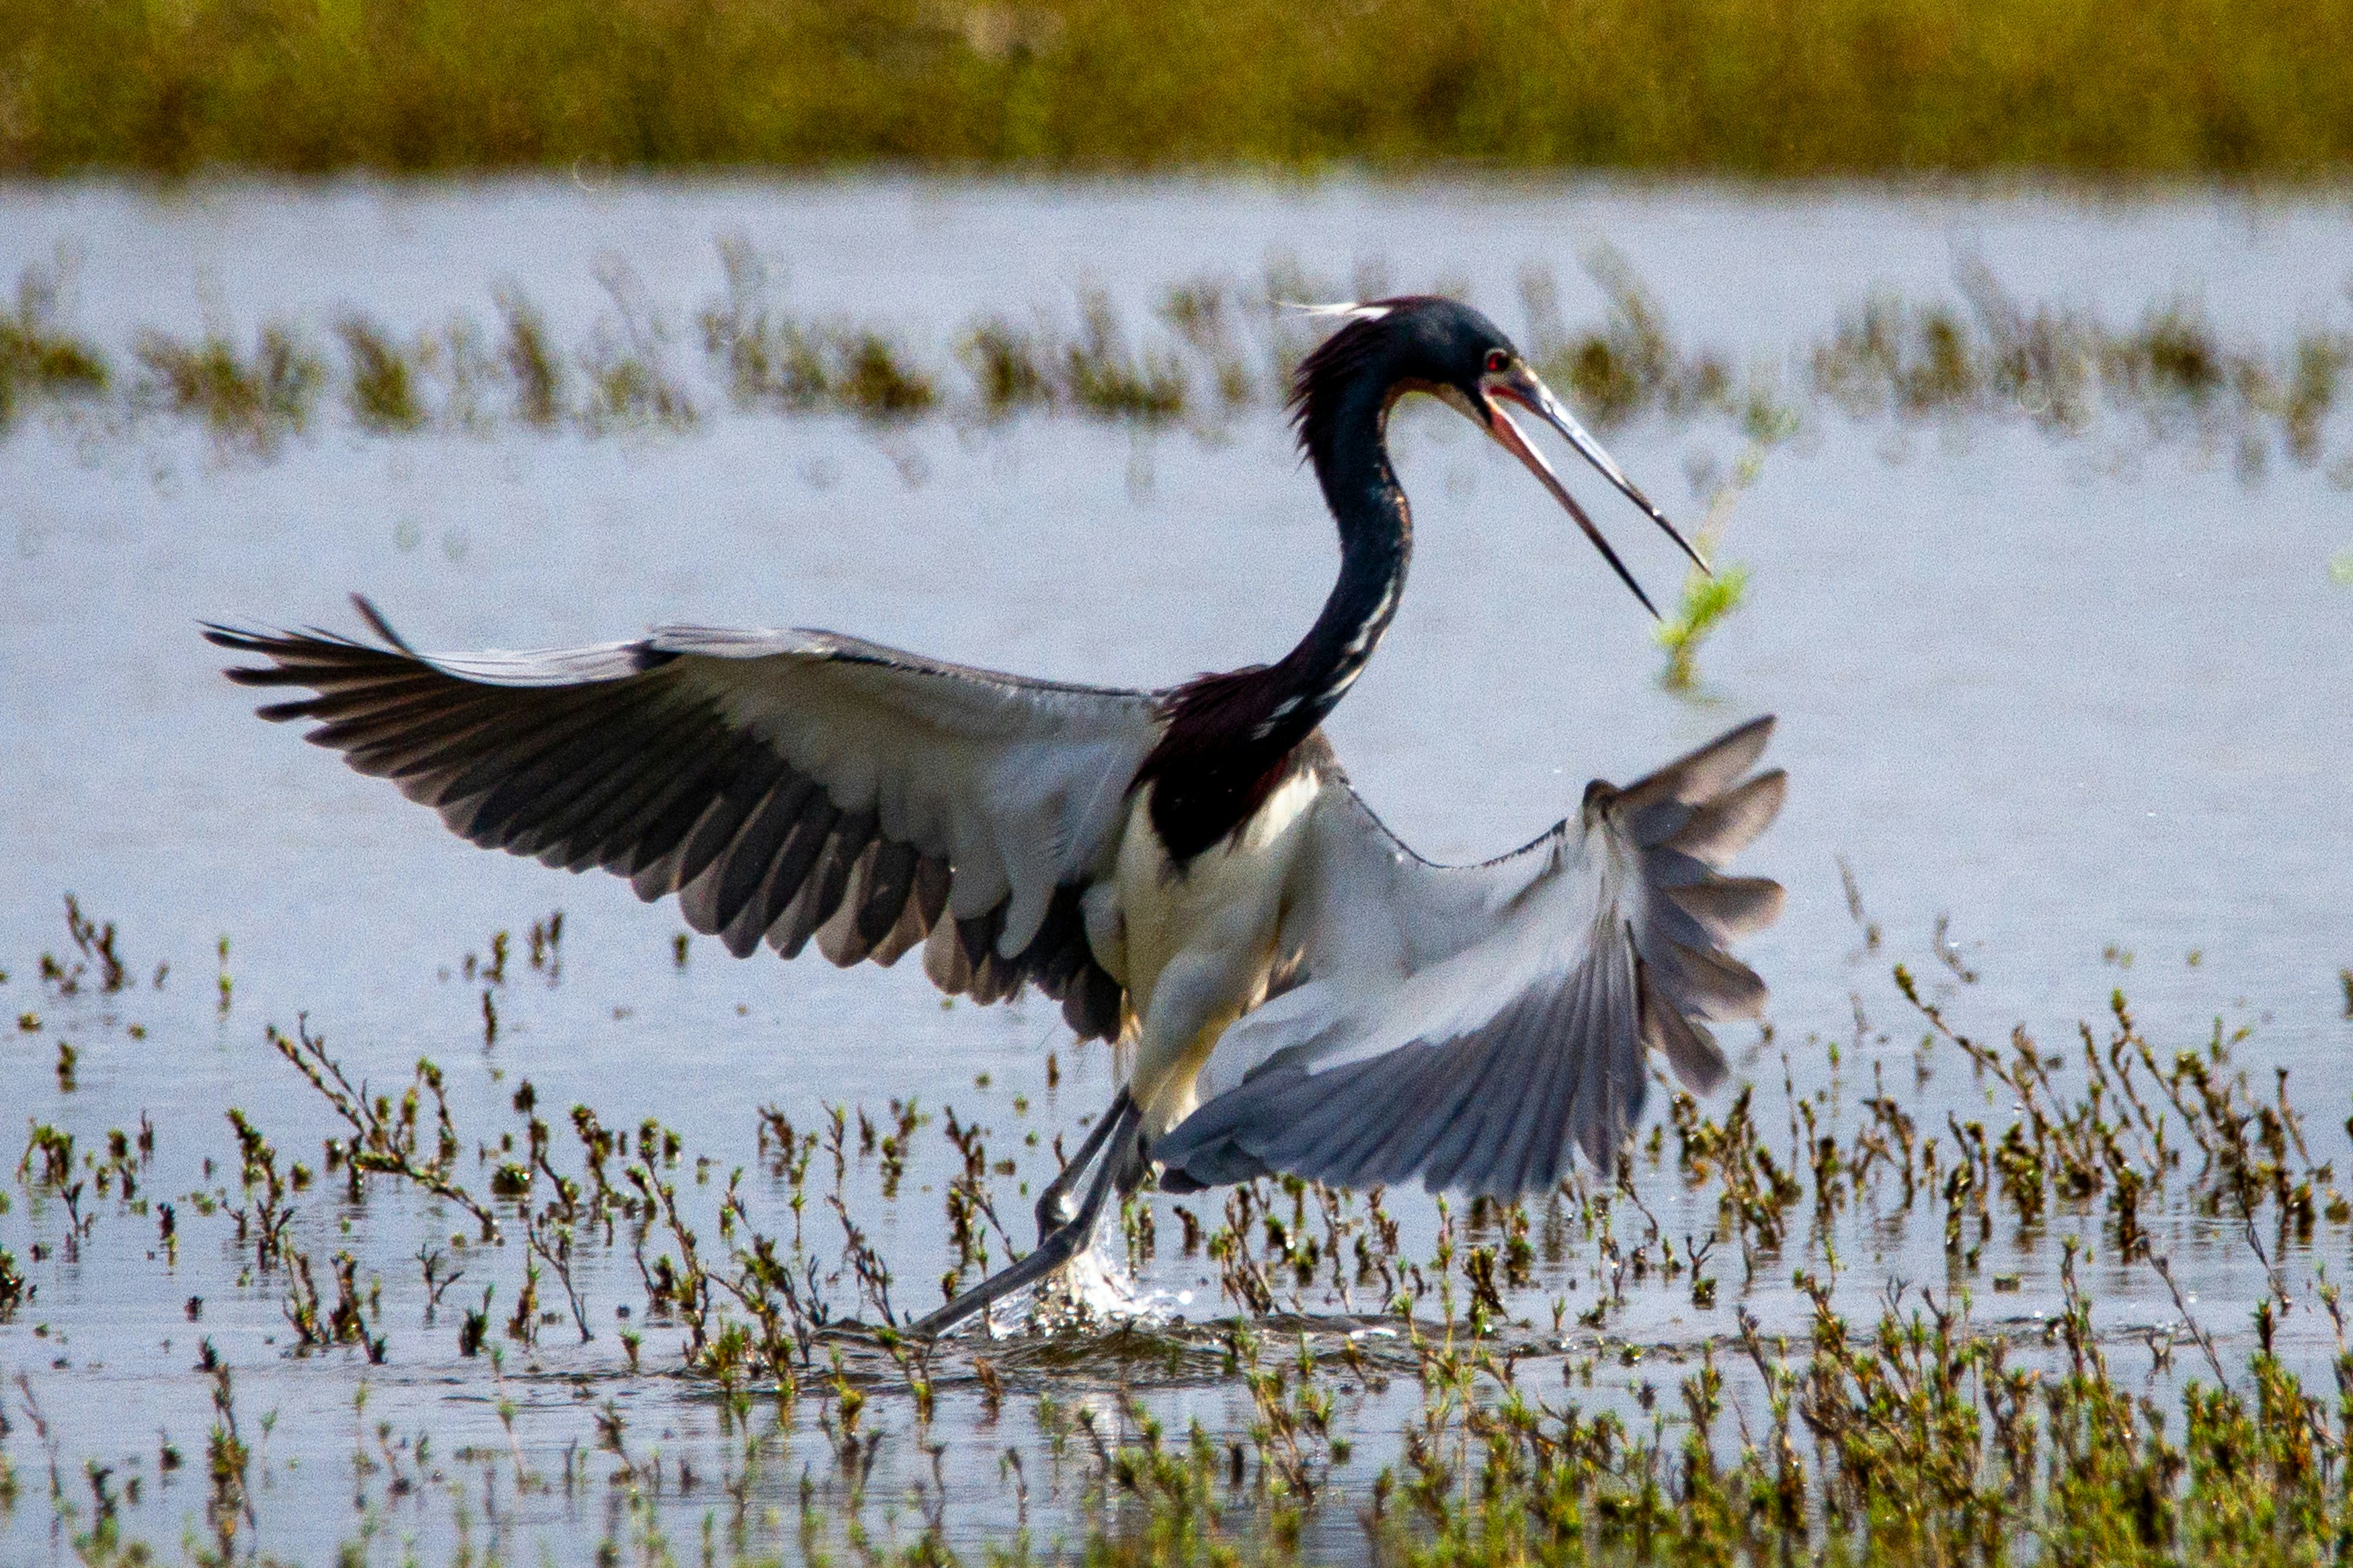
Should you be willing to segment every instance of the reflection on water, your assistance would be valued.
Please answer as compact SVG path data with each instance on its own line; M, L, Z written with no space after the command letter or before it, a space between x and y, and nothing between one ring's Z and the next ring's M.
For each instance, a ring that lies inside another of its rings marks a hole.
M480 1194L503 1166L532 1170L530 1121L549 1125L550 1165L589 1183L576 1103L626 1137L715 1260L740 1166L740 1220L817 1264L817 1299L871 1321L844 1247L846 1216L892 1270L894 1307L936 1300L958 1257L950 1187L978 1151L999 1226L974 1221L966 1249L1027 1242L1029 1191L1110 1097L1113 1064L1071 1047L1050 1005L944 1008L917 975L727 960L609 880L563 878L449 839L430 815L255 721L195 635L199 617L352 626L342 595L364 588L426 647L534 646L623 636L649 621L830 625L929 652L1050 676L1149 684L1279 653L1313 615L1336 559L1310 482L1270 412L1239 415L1214 442L1046 417L878 432L853 420L715 416L689 438L427 433L398 440L328 428L262 464L225 456L199 433L81 447L35 424L0 445L0 1104L75 1139L33 1141L0 1232L33 1294L0 1326L0 1367L25 1377L72 1479L80 1455L113 1465L132 1520L164 1540L202 1510L215 1380L196 1370L200 1341L230 1367L268 1550L324 1558L364 1518L307 1505L351 1482L353 1453L387 1527L447 1539L448 1477L502 1468L500 1528L585 1544L613 1530L615 1468L691 1464L707 1479L641 1489L682 1542L733 1473L757 1510L844 1505L859 1476L879 1511L944 1483L957 1538L1075 1515L1097 1472L1087 1422L1107 1437L1132 1387L1168 1430L1239 1434L1263 1419L1224 1328L1237 1299L1266 1299L1270 1362L1303 1334L1343 1373L1356 1488L1394 1457L1393 1434L1419 1407L1405 1327L1382 1303L1420 1276L1419 1321L1473 1305L1465 1258L1493 1248L1506 1329L1556 1399L1640 1409L1641 1386L1736 1326L1801 1332L1812 1307L1792 1270L1835 1258L1841 1310L1867 1315L1889 1281L1968 1287L1977 1319L2037 1345L2060 1305L2060 1237L2090 1242L2079 1268L2119 1366L2158 1354L2126 1334L2182 1314L2152 1269L2122 1258L2111 1173L2036 1222L2003 1194L2005 1135L2032 1119L2024 1081L1981 1069L1898 994L1892 967L1973 1040L2023 1023L2054 1108L2088 1096L2128 993L2137 1035L2167 1068L2220 1027L2269 1097L2268 1067L2291 1068L2315 1182L2314 1232L2260 1237L2294 1295L2346 1234L2327 1184L2346 1047L2348 594L2329 577L2353 532L2345 497L2318 472L2278 468L2253 487L2191 445L2150 453L2137 471L2000 423L1907 435L1820 420L1774 450L1725 525L1751 599L1710 646L1688 699L1655 687L1658 651L1608 575L1459 421L1405 418L1400 472L1417 506L1417 569L1397 630L1330 727L1362 791L1413 844L1451 858L1509 848L1550 825L1593 774L1622 778L1762 710L1782 715L1774 758L1793 775L1785 817L1752 853L1791 890L1783 923L1746 949L1775 989L1770 1036L1733 1041L1755 1146L1801 1191L1777 1251L1681 1173L1696 1126L1671 1127L1634 1163L1639 1203L1577 1194L1512 1216L1268 1190L1242 1215L1251 1251L1213 1257L1227 1198L1154 1199L1125 1219L1137 1286L1170 1315L1102 1343L1020 1340L943 1353L927 1425L906 1372L870 1336L810 1340L807 1398L762 1405L747 1447L712 1380L670 1376L691 1337L675 1300L651 1317L631 1223L580 1223L519 1315L532 1237L501 1199L497 1246L460 1209L374 1179L355 1200L322 1141L348 1130L264 1040L308 1027L355 1084L394 1103L421 1055L439 1065L457 1142L449 1168ZM1948 278L1957 234L2014 289L2137 309L2165 289L2262 331L2322 298L2342 269L2342 218L2324 205L2232 216L2197 201L2084 212L2038 198L1959 204L1715 192L659 186L598 197L531 185L233 192L156 202L104 189L10 190L0 205L0 268L82 244L81 317L103 332L208 297L250 322L271 309L423 321L510 277L567 329L593 320L589 263L603 250L685 299L716 268L710 237L729 226L788 258L813 307L903 310L938 329L1079 279L1139 308L1187 268L1244 271L1281 244L1321 271L1391 264L1511 298L1511 268L1605 237L1625 252L1678 323L1734 348L1787 344L1822 301ZM2186 1111L2135 1079L2185 1163L2137 1213L2227 1354L2250 1342L2265 1264L2211 1191ZM1633 423L1612 439L1654 495L1735 457L1737 431ZM265 1261L227 1111L240 1110L286 1184L283 1253ZM333 1258L353 1257L360 1342L295 1355L305 1257L325 1324L342 1305ZM1966 1156L1992 1196L1947 1251L1946 1184ZM115 926L118 987L69 937L60 900ZM1821 1133L1867 1163L1816 1226ZM1672 547L1604 514L1638 574L1663 586ZM1940 1142L1931 1183L1882 1107ZM47 1510L19 1503L11 1544L38 1551ZM565 911L558 951L533 959L530 927ZM2308 1310L2281 1342L2299 1355L2327 1342ZM849 1461L840 1385L866 1400ZM1314 1527L1350 1555L1345 1509Z

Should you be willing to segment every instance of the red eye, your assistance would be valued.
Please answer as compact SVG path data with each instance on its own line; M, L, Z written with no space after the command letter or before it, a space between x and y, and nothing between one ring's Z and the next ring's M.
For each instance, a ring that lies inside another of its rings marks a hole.
M1505 350L1499 348L1488 350L1484 362L1485 371L1489 374L1499 374L1505 369L1510 357Z

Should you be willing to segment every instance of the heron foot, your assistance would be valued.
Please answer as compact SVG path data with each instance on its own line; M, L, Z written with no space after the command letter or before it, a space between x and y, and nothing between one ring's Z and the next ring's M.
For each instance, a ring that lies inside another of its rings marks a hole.
M915 1337L934 1340L985 1311L999 1300L1029 1288L1068 1263L1093 1237L1109 1196L1132 1162L1114 1157L1101 1161L1076 1215L1046 1232L1036 1249L1005 1269L986 1279L912 1325L907 1332ZM1096 1134L1090 1134L1088 1159L1110 1133L1133 1129L1139 1114L1124 1093ZM1042 1226L1049 1200L1060 1205L1062 1194L1050 1188L1039 1205ZM1082 1161L1073 1161L1065 1174L1074 1173L1082 1167Z
M1082 1177L1103 1146L1113 1127L1132 1105L1127 1090L1122 1089L1082 1142L1077 1152L1041 1193L1034 1209L1040 1246L1056 1231L1069 1225L1079 1212L1070 1199L1071 1191Z

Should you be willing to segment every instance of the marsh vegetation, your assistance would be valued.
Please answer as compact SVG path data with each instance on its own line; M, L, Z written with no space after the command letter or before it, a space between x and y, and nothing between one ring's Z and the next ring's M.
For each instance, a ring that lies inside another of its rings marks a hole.
M144 1458L74 1451L50 1428L41 1378L19 1372L0 1447L0 1526L94 1563L164 1561L174 1536L187 1562L275 1561L320 1468L351 1500L338 1560L512 1561L567 1539L609 1561L1093 1561L1764 1562L1798 1551L1857 1562L2307 1561L2331 1552L2353 1508L2353 1354L2327 1263L2353 1237L2333 1128L2243 1026L2182 1042L2151 1040L2121 990L2067 1042L1978 1037L1964 1020L1971 976L1940 930L1922 975L1900 962L1881 971L1901 1018L1881 1032L1857 1001L1855 1055L1807 1094L1769 1028L1749 1055L1748 1085L1712 1105L1679 1094L1620 1163L1514 1205L1269 1181L1185 1200L1139 1195L1103 1237L1114 1279L1001 1314L1001 1331L925 1345L898 1325L1021 1246L1004 1221L1056 1159L1055 1056L1023 1083L974 1083L965 1104L834 1105L811 1127L767 1108L737 1144L705 1150L619 1104L556 1106L512 1079L503 1117L463 1119L430 1060L399 1084L356 1084L309 1018L257 1041L332 1131L306 1155L288 1134L320 1121L280 1092L104 1131L81 1125L70 1080L33 1117L10 1184L16 1247L0 1247L0 1332L104 1346L121 1302L187 1294L185 1339L209 1412L172 1415ZM20 1039L121 1032L167 979L127 965L114 931L68 900L66 944L22 968ZM279 1390L318 1377L350 1389L347 1451L272 1452L272 1426L204 1326L207 1300L275 1303ZM570 983L560 913L491 938L444 982L481 990L487 1054L500 1011ZM370 1389L408 1365L446 1387L439 1405L374 1420ZM939 1279L896 1275L876 1230L938 1237ZM162 1185L171 1144L204 1151L202 1185ZM2195 1300L2232 1277L2253 1300L2229 1317ZM621 1398L661 1387L658 1436ZM1199 1274L1206 1289L1182 1299L1152 1281Z

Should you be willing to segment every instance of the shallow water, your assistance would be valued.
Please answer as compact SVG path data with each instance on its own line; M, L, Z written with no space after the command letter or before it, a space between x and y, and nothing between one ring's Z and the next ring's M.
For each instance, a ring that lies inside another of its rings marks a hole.
M997 1184L1006 1222L1113 1085L1109 1052L1071 1047L1050 1005L944 1008L916 974L672 953L670 910L457 843L428 815L249 714L197 620L355 626L342 595L362 588L420 646L462 647L597 641L663 621L830 626L946 657L1042 675L1149 685L1281 652L1319 604L1336 556L1328 524L1272 414L1247 416L1215 440L1046 418L898 430L720 414L690 437L364 437L332 423L265 462L165 426L100 436L27 424L0 444L0 1012L38 1016L0 1043L0 1120L56 1122L90 1147L153 1117L149 1197L235 1186L229 1104L311 1165L331 1119L261 1038L304 1012L355 1078L396 1086L420 1054L442 1064L468 1151L517 1124L506 1100L526 1078L551 1112L588 1101L614 1126L654 1116L726 1171L743 1163L762 1227L791 1224L753 1157L759 1106L817 1127L826 1106L903 1099L983 1121L1020 1173ZM2353 542L2353 499L2321 472L2282 466L2251 485L2214 453L2110 426L2064 441L2004 424L1860 425L1817 408L1737 504L1722 551L1751 568L1751 600L1705 648L1699 696L1665 694L1641 612L1506 459L1442 415L1400 424L1419 553L1396 631L1329 730L1361 791L1411 843L1450 859L1497 853L1549 826L1594 774L1624 780L1756 711L1778 712L1789 807L1743 863L1788 885L1788 914L1744 951L1773 986L1774 1044L1728 1040L1775 1126L1786 1047L1799 1092L1849 1106L1879 1067L1928 1129L1952 1106L2000 1128L2009 1109L1951 1063L1915 1084L1918 1025L1886 978L1902 957L1977 1035L2065 1041L2121 985L2164 1052L2252 1024L2241 1062L2288 1066L2327 1161L2353 1039L2337 973L2353 961L2353 595L2328 568ZM739 231L787 263L796 304L886 315L939 333L979 306L1057 305L1087 281L1136 303L1190 272L1252 273L1278 249L1315 275L1463 279L1505 320L1516 272L1604 240L1629 258L1691 342L1778 354L1876 286L1933 292L1976 253L2017 293L2134 311L2186 294L2229 327L2262 331L2340 310L2353 253L2343 202L1623 188L853 184L578 187L549 184L0 190L0 274L74 247L79 322L111 344L138 326L367 310L399 322L483 308L493 281L517 280L561 322L594 316L597 258L617 256L681 316L716 284L715 235ZM246 1421L274 1408L260 1535L266 1549L314 1561L359 1530L348 1456L377 1421L506 1454L490 1370L455 1353L456 1301L495 1279L502 1312L521 1279L520 1245L480 1250L428 1328L412 1256L463 1220L386 1189L346 1207L331 1178L301 1201L293 1236L319 1261L347 1246L385 1279L385 1366L347 1350L290 1356L285 1279L183 1199L177 1257L113 1201L71 1257L57 1195L24 1181L0 1230L39 1292L0 1332L0 1371L24 1375L60 1447L149 1478L134 1520L165 1541L200 1507L202 1484L158 1469L158 1428L194 1458L212 1406L191 1362L202 1335L234 1366ZM725 1451L707 1384L624 1371L615 1310L643 1297L627 1256L594 1253L578 1276L596 1340L553 1323L501 1373L530 1466L559 1476L608 1396L627 1413L631 1454ZM1043 1442L1028 1395L1147 1387L1164 1421L1235 1430L1250 1410L1202 1342L1183 1336L1059 1373L1014 1350L1002 1427L953 1357L934 1424L956 1531L985 1534L1018 1516L997 1455ZM897 1203L853 1160L852 1211L919 1304L948 1258L936 1201L952 1157L927 1127ZM1673 1289L1633 1290L1612 1334L1673 1347L1727 1331L1740 1304L1784 1330L1804 1320L1780 1266L1702 1311ZM2218 1338L2242 1334L2262 1271L2221 1225L2181 1211L2164 1228ZM1726 463L1739 443L1724 429L1648 422L1609 437L1620 462L1682 515L1695 453ZM64 891L119 927L131 989L60 997L37 973L43 951L65 954ZM1841 1296L1946 1275L1936 1228L1854 1217ZM561 907L561 979L511 959L491 1045L466 957ZM1230 1312L1162 1199L1145 1289L1196 1320ZM516 1539L596 1540L613 1503L586 1481L513 1500ZM804 1471L839 1487L809 1400L776 1439L756 1493L790 1517ZM2056 1251L2050 1235L2000 1239L1987 1267L2022 1276L1981 1317L2051 1310ZM876 1402L881 1496L933 1475L905 1400ZM2178 1315L2146 1268L2093 1275L2117 1332ZM1677 580L1672 549L1620 507L1602 520L1654 592ZM1541 1267L1515 1313L1594 1288L1573 1246ZM1656 1169L1642 1185L1670 1235L1703 1232L1713 1215ZM1355 1412L1371 1467L1407 1405L1367 1388ZM0 1529L16 1553L61 1551L43 1509L20 1506ZM1398 1194L1410 1257L1428 1257L1435 1210ZM1841 858L1884 941L1869 951L1841 890ZM676 1366L675 1331L648 1328L646 1367ZM1041 1542L1066 1517L1032 1472ZM708 1498L659 1503L691 1535ZM812 1243L838 1247L839 1226L811 1204ZM448 1531L391 1503L387 1530ZM1931 951L1947 916L1956 967Z

